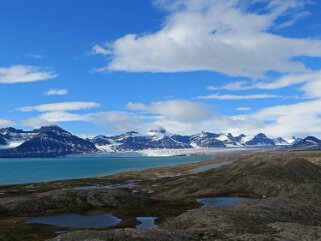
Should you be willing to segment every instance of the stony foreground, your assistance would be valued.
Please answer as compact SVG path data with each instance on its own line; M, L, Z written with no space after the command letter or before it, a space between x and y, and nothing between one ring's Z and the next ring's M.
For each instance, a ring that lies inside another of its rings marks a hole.
M142 240L240 240L249 241L259 240L284 241L321 240L321 169L319 165L321 158L321 153L271 153L267 152L216 157L214 161L210 161L199 164L186 165L170 168L164 168L125 173L104 178L71 181L0 188L7 192L0 200L0 240L16 241L23 240L77 241ZM69 233L55 237L54 233L58 228L42 225L25 225L24 223L29 217L57 213L66 213L69 212L79 212L86 213L109 212L122 218L123 222L115 228L103 230L69 230ZM220 208L214 207L202 208L194 201L200 197L218 197L220 196L241 196L255 198L255 201L241 204L231 208ZM135 219L136 215L155 215L159 217L158 228L151 230L139 230L134 228L136 224ZM201 172L190 171L195 167L225 160L234 160L232 164ZM114 188L106 190L80 190L73 187L86 185L110 185ZM132 179L133 185L123 186L118 185ZM26 189L33 189L32 195L27 193ZM186 211L191 209L196 209L190 213Z

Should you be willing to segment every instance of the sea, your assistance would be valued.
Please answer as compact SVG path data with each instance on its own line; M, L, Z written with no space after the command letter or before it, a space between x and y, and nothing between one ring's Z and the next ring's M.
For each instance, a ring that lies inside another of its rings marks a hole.
M53 181L60 180L84 178L103 176L126 171L139 170L158 167L173 166L180 164L192 163L209 159L205 156L182 156L160 157L155 157L135 156L131 157L111 156L88 156L78 155L76 156L71 156L55 158L33 158L11 159L0 159L0 185L22 184Z

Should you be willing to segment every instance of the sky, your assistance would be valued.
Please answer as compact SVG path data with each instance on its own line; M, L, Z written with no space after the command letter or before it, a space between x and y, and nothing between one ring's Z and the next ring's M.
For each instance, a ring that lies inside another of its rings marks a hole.
M128 0L0 0L0 127L12 126L18 128L31 129L46 125L56 124L78 135L89 136L100 134L110 135L130 131L146 132L150 129L163 128L173 133L194 134L203 131L253 135L262 132L272 137L284 137L313 135L321 138L321 2L314 0Z

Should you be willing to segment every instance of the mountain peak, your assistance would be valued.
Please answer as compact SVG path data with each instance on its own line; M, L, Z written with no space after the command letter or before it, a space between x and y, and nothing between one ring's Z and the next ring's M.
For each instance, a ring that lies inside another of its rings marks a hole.
M254 137L261 138L267 138L267 137L264 133L260 133L258 134Z
M6 127L8 128L4 128L0 129L0 133L6 135L4 134L11 133L22 133L23 131L24 130L14 128L12 127Z
M268 138L265 134L261 133L260 133L256 135L252 139L246 142L247 145L252 146L264 146L266 145L271 146L275 145L275 142L271 139Z
M57 125L50 125L48 126L43 126L38 129L34 130L34 132L42 133L46 133L49 132L58 134L71 135L71 133L69 132Z
M150 133L160 133L164 134L167 133L166 129L165 129L161 127L155 129L153 129L147 132Z

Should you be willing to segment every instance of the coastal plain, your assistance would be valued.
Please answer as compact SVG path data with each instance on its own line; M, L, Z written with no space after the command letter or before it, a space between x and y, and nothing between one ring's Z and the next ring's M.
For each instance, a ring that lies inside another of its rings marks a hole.
M206 161L169 167L155 168L138 171L125 172L103 177L29 184L0 186L0 241L94 241L139 240L238 240L250 241L261 240L284 241L321 240L321 152L301 152L255 151L247 152L218 154L214 157ZM91 216L105 214L113 215L121 220L117 225L111 227L87 228L63 227L41 224L26 224L35 217L47 217L64 214L75 214ZM197 200L209 198L234 198L246 198L250 201L227 207L217 206L204 206ZM151 229L138 229L137 217L155 217L155 227Z

